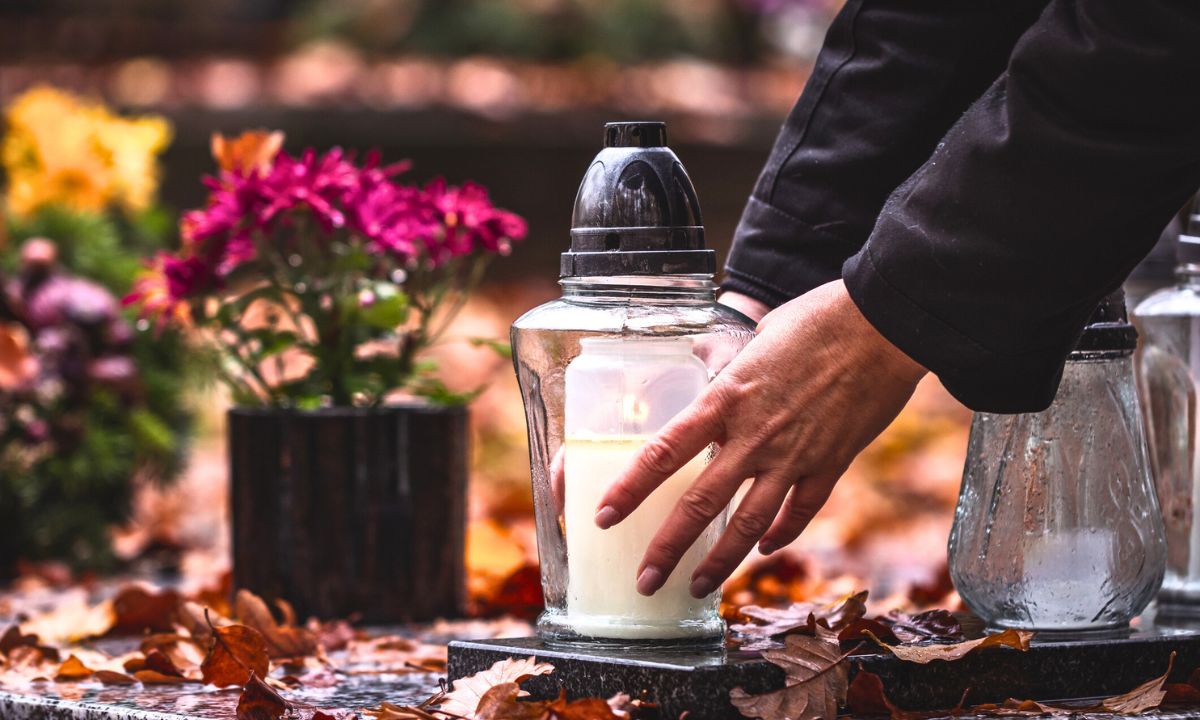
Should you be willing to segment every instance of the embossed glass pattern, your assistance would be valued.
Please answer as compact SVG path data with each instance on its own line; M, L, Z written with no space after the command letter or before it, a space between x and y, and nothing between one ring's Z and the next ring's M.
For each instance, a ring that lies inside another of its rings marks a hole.
M973 420L963 481L949 545L951 575L965 603L992 626L1063 632L1119 630L1144 609L1157 592L1164 571L1165 547L1161 517L1149 473L1143 429L1134 384L1132 358L1129 353L1075 353L1067 364L1055 402L1044 412L1012 415L977 413Z

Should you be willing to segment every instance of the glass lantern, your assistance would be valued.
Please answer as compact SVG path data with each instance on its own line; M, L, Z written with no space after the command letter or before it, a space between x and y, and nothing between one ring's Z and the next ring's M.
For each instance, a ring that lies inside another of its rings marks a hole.
M1146 442L1135 387L1132 357L1138 336L1126 318L1123 295L1119 290L1102 302L1066 363L1058 393L1050 407L1043 412L1008 415L977 413L972 424L963 481L949 544L951 578L966 605L993 627L1022 629L1064 635L1122 632L1153 598L1163 578L1166 554L1163 525L1149 471Z
M694 543L661 589L649 598L636 592L636 571L657 528L707 462L709 453L696 457L654 491L640 507L617 526L601 531L593 521L602 495L644 443L690 403L753 336L753 324L740 313L715 302L715 253L705 248L698 199L685 169L667 145L663 123L612 123L605 126L605 144L588 169L575 200L570 250L562 255L562 297L531 310L514 323L511 333L514 362L526 411L541 574L546 608L537 622L539 636L548 642L630 645L721 643L725 627L718 611L720 590L698 600L689 594L690 576L724 527L725 516L718 517Z
M1200 524L1196 516L1200 503L1200 410L1197 403L1197 384L1200 379L1200 205L1193 204L1185 232L1177 238L1176 284L1151 294L1133 312L1144 340L1137 356L1140 397L1147 426L1151 462L1166 530L1168 554L1166 575L1157 599L1157 623L1193 625L1200 620Z

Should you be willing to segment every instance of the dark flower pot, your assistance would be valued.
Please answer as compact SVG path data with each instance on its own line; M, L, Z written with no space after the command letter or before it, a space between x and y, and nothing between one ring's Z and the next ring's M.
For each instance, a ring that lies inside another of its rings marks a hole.
M266 409L233 409L228 412L234 571L234 585L271 599L280 597L292 603L300 617L340 618L356 615L373 624L460 616L465 606L465 532L468 449L467 408L458 407L403 407L371 409L344 408L307 412Z

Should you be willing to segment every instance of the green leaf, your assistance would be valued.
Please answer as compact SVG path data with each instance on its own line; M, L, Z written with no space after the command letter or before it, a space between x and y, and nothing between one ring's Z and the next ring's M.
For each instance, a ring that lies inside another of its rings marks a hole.
M360 305L361 320L369 327L380 330L393 330L407 321L409 308L407 294L397 290L392 285L379 283L374 290L375 298L373 302L367 305Z
M145 409L137 409L130 412L128 420L130 428L133 433L137 445L144 451L157 456L169 457L175 452L175 438L170 428L151 412Z
M512 351L510 343L490 338L474 337L467 340L473 347L488 347L501 357L508 359L512 359Z
M247 333L248 337L259 341L259 348L256 354L261 359L265 359L289 349L295 346L299 339L295 332L287 330L256 329Z

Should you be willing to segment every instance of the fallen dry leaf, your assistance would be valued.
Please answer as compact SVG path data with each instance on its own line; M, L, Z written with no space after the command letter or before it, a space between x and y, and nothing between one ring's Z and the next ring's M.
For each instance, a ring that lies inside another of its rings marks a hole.
M1028 651L1029 642L1035 633L1008 629L1003 632L968 641L958 643L911 646L901 645L890 645L875 637L871 638L901 660L921 664L926 664L935 660L950 661L957 660L974 651L990 647L1008 647L1022 651Z
M536 720L546 713L543 703L522 702L517 699L523 694L517 682L505 682L490 688L483 694L472 717L476 720Z
M797 602L785 608L766 608L755 605L744 606L739 610L740 614L755 622L731 625L731 629L744 635L756 638L769 638L797 631L814 634L817 624L836 632L865 616L867 591L861 591L829 601Z
M1001 704L986 704L975 706L970 709L972 713L977 715L1006 717L1019 716L1023 717L1042 716L1060 716L1086 712L1090 709L1085 707L1075 708L1057 707L1043 704L1032 700L1018 700L1010 698Z
M638 698L633 698L626 693L620 693L608 699L607 702L614 714L621 718L630 718L634 720L658 717L658 704Z
M196 682L177 674L166 674L155 670L147 669L143 669L134 673L133 677L144 684L151 685L172 685Z
M1165 696L1163 700L1164 704L1195 704L1200 705L1200 690L1194 682L1195 674L1193 674L1193 679L1189 679L1188 683L1168 683L1164 685Z
M237 592L235 603L236 615L241 622L259 632L267 643L268 654L272 658L304 657L315 654L318 647L316 635L307 629L277 622L266 603L259 597L244 589Z
M21 624L21 629L24 633L38 635L42 643L68 643L105 635L112 628L115 618L111 599L93 605L89 603L87 593L80 588L66 593L51 611L40 614Z
M321 647L327 652L332 652L344 649L353 641L365 638L365 634L355 630L350 622L346 620L338 620L322 623L312 618L307 625L310 632L315 634Z
M521 692L517 683L511 682L498 685L489 690L481 699L474 720L620 720L607 701L597 698L585 698L569 702L561 691L559 697L553 700L536 702L523 702L519 700Z
M898 710L887 696L881 679L876 675L860 668L850 682L847 692L846 705L851 714L855 716L864 715L880 715L895 716Z
M159 591L136 585L130 585L119 590L112 600L113 622L109 634L143 634L147 632L166 632L172 630L181 601L177 592L168 589Z
M92 676L94 671L86 666L76 655L72 654L63 663L55 675L55 680L60 681L70 681L83 679Z
M1172 669L1176 654L1172 652L1168 661L1167 669L1163 675L1148 681L1128 692L1102 701L1099 706L1101 710L1120 714L1136 714L1160 706L1163 702L1166 694L1164 687Z
M362 710L364 715L380 720L442 720L442 718L431 713L429 708L436 705L441 701L445 694L443 689L416 706L396 705L385 701L377 708Z
M483 697L490 689L505 683L519 683L527 678L551 673L554 669L553 665L546 663L538 663L534 657L520 659L507 658L497 662L488 669L454 681L451 689L437 703L445 713L467 717L473 717Z
M264 639L259 632L247 626L237 624L214 629L212 644L200 668L204 682L223 687L246 684L252 676L265 677L269 670L269 661L267 647Z
M438 716L436 716L419 706L402 706L384 702L377 708L364 710L363 714L377 720L443 720Z
M236 709L236 720L278 720L290 709L290 704L277 692L261 680L256 674L252 672L241 693Z
M111 684L118 685L133 684L137 682L135 678L126 674L109 670L98 670L92 675L93 679L97 680L106 685Z
M877 618L879 621L889 625L894 635L903 643L914 643L931 640L959 642L964 640L963 630L957 618L947 610L935 609L913 615L894 610L884 617Z
M845 700L848 687L848 667L844 661L848 653L842 654L837 638L821 638L802 635L787 635L784 648L768 650L763 653L763 658L782 668L786 675L785 688L760 695L750 695L739 687L730 691L730 700L742 715L753 718L799 720L828 720L836 717L838 706Z
M24 634L18 625L11 625L0 637L0 654L7 656L17 647L37 647L39 643L39 637L35 634Z
M838 639L843 642L859 640L869 640L871 635L888 642L899 643L899 639L888 625L882 623L876 619L861 618L845 626L838 634Z

